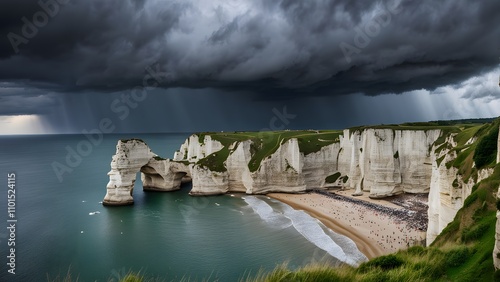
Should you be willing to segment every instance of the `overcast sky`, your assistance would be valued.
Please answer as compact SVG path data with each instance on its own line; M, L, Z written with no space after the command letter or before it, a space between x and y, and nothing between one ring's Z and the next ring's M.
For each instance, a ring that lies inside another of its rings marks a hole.
M500 1L408 0L363 1L281 0L186 0L182 1L152 0L40 0L1 0L0 8L0 134L35 133L77 133L98 128L103 121L109 121L114 132L184 132L222 130L305 129L337 129L357 125L500 116L500 16Z

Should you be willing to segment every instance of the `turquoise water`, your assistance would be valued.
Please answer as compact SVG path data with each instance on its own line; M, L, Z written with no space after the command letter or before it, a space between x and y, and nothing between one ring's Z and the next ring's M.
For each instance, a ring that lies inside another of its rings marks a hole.
M250 273L255 273L261 268L268 270L287 260L292 268L314 261L326 261L336 265L341 260L350 262L363 259L351 241L328 230L316 220L281 203L263 196L255 197L241 194L207 197L189 197L190 185L184 185L180 191L166 193L142 192L139 174L134 193L135 205L125 207L105 207L100 204L105 194L110 162L118 139L135 137L144 139L156 154L170 158L188 134L152 134L147 135L107 135L101 143L90 148L71 172L65 172L60 182L52 166L53 162L66 163L67 147L76 149L85 137L78 135L26 136L0 136L0 182L6 183L1 191L0 220L0 281L46 281L66 274L68 270L82 281L101 281L118 280L128 271L140 271L148 276L159 277L175 281L188 276L192 281L208 277L222 281L235 281ZM7 175L10 171L16 174L16 275L8 274L7 267Z

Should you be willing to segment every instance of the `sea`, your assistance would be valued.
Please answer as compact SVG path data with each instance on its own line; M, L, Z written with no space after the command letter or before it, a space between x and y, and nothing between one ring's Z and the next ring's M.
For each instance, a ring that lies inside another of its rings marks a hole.
M189 135L185 134L111 134L102 136L68 135L40 135L0 136L0 255L0 281L57 281L70 276L75 281L119 281L131 272L163 281L238 281L255 275L260 271L269 271L284 263L293 269L312 263L326 263L335 266L344 263L355 264L365 259L352 240L329 230L320 222L306 213L268 197L238 194L204 197L189 197L190 184L183 185L181 190L170 192L143 192L139 173L133 194L135 205L119 207L106 207L101 204L106 191L111 159L119 139L142 138L155 153L163 157L171 157Z

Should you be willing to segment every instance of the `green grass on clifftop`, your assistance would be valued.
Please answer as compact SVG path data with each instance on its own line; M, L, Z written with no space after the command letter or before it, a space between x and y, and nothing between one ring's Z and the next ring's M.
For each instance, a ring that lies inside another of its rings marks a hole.
M229 155L229 150L226 146L220 150L211 154L204 158L199 160L197 163L198 165L209 168L211 171L218 172L223 172L227 171L226 166L225 168L224 163L227 159Z
M478 177L478 169L487 168L492 168L495 164L496 160L498 132L500 122L500 118L491 123L480 125L470 125L466 127L461 127L461 131L454 135L453 139L457 146L453 146L448 143L443 143L440 147L436 149L436 153L438 153L443 149L449 149L448 154L453 154L457 157L446 163L446 167L449 168L454 167L458 169L458 174L462 176L462 178L466 183L471 177L475 182ZM439 165L444 157L444 154L439 162Z

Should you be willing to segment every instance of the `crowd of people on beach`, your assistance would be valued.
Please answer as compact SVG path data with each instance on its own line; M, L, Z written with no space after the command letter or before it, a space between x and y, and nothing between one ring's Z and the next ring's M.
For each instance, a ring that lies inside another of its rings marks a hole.
M333 193L323 190L315 190L312 192L319 194L335 199L363 206L379 213L387 215L397 222L400 221L407 224L408 227L414 229L422 231L426 231L428 222L427 214L419 213L411 210L403 209L396 209L361 200L356 199Z
M321 190L313 190L311 195L318 194L323 200L314 199L306 196L301 198L301 203L312 208L325 211L334 219L345 226L363 234L366 238L375 242L387 253L389 253L423 243L425 239L425 233L427 222L423 216L417 212L409 210L393 208L370 202ZM282 196L286 198L290 196Z
M343 233L342 229L346 230L346 236L357 234L352 237L364 240L369 244L378 245L378 250L372 249L376 253L387 254L416 245L424 245L425 241L427 225L427 211L407 201L416 201L425 205L425 199L414 199L414 197L403 197L403 199L380 200L380 204L373 202L376 200L366 200L325 190L316 189L304 194L283 194L274 196L290 204L297 204L300 208L319 213L320 217L330 220L330 223L339 228L336 232ZM394 200L403 201L406 206L395 204Z

